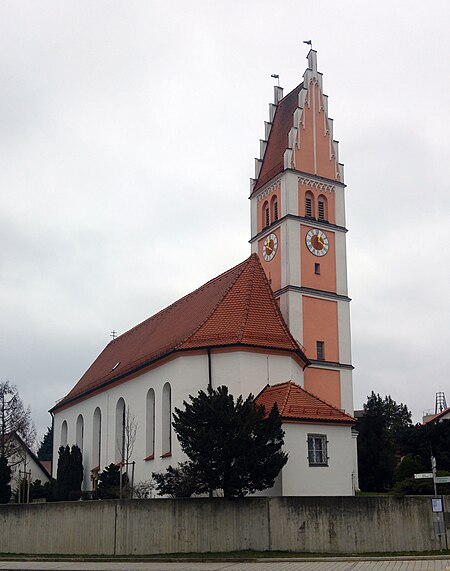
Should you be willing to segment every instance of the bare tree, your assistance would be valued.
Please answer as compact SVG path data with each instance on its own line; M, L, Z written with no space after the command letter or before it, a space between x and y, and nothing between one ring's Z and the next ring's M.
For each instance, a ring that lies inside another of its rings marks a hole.
M135 463L131 459L132 454L136 440L138 424L135 415L130 409L130 407L124 407L122 417L122 430L119 438L116 444L120 453L120 500L125 495L129 495L133 496L134 478L134 469ZM131 466L131 479L129 475L129 466Z
M0 382L0 456L7 458L10 467L16 465L23 461L24 451L23 443L31 449L35 446L36 432L31 416L31 412L29 407L25 408L19 394L16 386L7 381Z
M128 407L125 414L124 433L124 450L123 459L125 464L128 465L130 461L136 440L137 431L138 425L136 418L134 414L130 409L130 407Z

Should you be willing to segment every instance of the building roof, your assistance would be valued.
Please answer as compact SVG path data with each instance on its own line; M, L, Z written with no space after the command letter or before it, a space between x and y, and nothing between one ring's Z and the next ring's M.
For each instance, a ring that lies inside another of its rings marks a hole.
M343 411L338 409L305 390L293 382L289 381L271 386L267 385L255 399L256 403L264 406L266 411L270 411L275 403L276 403L283 420L335 423L355 424L355 419Z
M19 448L23 450L35 463L41 469L45 476L47 476L50 481L51 477L51 462L41 461L17 432L14 431L5 435L5 438L9 440L17 442L17 447L14 451L14 455L19 452ZM50 469L48 468L50 463Z
M73 388L52 410L56 410L64 405L111 383L121 380L161 359L174 353L189 350L231 346L244 346L293 352L305 366L309 363L302 348L292 336L282 316L257 255L253 254L248 259L202 286L110 342Z
M439 420L443 420L446 416L450 414L450 407L447 407L447 408L427 419L424 423L425 424L426 424L439 421Z
M298 106L298 95L303 86L303 81L279 102L273 119L272 126L268 140L266 150L264 154L263 161L258 178L253 190L254 193L275 176L284 170L284 153L289 146L288 135L290 130L294 124L293 116L295 111Z

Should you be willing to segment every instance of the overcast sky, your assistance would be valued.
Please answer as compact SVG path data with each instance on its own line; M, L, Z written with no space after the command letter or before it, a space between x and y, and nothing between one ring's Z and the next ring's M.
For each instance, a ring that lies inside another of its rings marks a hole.
M319 0L315 2L250 0L94 1L2 0L0 8L0 377L15 383L32 412L40 437L52 420L46 411L73 386L110 338L112 328L121 333L249 255L249 183L273 92L271 73L278 73L286 93L302 80L308 48L301 41L312 38L324 84L347 183L348 264L352 322L355 408L361 407L371 389L407 404L418 422L424 409L433 408L436 391L445 391L450 402L450 295L449 290L450 188L450 4L448 0L410 1Z

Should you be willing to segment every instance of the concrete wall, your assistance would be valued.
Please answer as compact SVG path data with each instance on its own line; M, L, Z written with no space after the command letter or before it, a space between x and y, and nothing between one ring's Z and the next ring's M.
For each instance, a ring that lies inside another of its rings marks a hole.
M234 550L287 550L300 552L351 553L438 550L440 546L434 532L430 497L330 497L324 498L290 497L278 498L248 498L232 501L221 499L108 501L0 506L0 553L107 554L116 555L188 552L224 552ZM445 497L446 503L450 505L450 497Z

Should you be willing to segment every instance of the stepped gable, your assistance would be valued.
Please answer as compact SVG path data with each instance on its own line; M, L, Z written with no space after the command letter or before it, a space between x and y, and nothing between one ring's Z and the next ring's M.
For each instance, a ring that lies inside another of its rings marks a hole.
M256 404L264 406L266 411L270 411L276 402L281 416L283 420L292 421L309 421L329 423L336 423L355 424L355 419L343 411L329 404L308 392L293 382L289 381L271 386L267 385L255 399Z
M273 119L272 126L265 151L261 168L257 181L253 189L253 193L258 190L279 173L283 172L284 168L284 155L289 143L289 132L294 123L294 113L298 106L298 97L303 85L303 81L279 102Z
M251 195L257 192L279 174L288 169L317 176L329 181L336 181L343 184L344 178L343 166L339 161L339 144L333 137L333 121L328 115L328 98L323 92L323 76L317 69L317 52L311 49L308 54L308 67L304 73L302 83L283 98L281 87L274 86L274 103L270 104L269 122L265 124L265 140L260 140L260 158L255 160L255 178L251 180Z
M68 403L108 384L121 380L158 360L176 352L197 349L240 345L294 352L306 367L309 362L302 349L291 335L283 319L257 255L253 254L248 259L202 286L110 342L70 392L51 410L55 410Z

